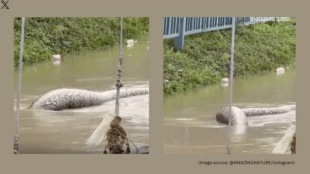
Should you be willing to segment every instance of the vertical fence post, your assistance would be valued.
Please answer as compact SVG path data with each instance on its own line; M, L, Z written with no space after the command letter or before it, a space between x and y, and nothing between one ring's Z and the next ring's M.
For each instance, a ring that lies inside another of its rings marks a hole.
M174 45L177 50L179 50L183 48L184 44L184 37L185 31L186 19L187 18L184 17L180 18L179 32L179 36L174 39Z
M24 39L25 17L22 17L21 20L21 31L20 46L19 59L18 76L18 85L16 109L16 123L15 128L14 145L14 154L17 154L19 149L19 126L20 108L20 97L21 93L22 75L23 60L24 44Z
M231 129L232 109L233 91L233 82L234 64L234 51L235 33L235 17L232 17L232 28L231 45L231 52L230 67L230 71L229 88L229 117L228 134L228 139L227 154L231 154L231 145L230 147L231 139Z

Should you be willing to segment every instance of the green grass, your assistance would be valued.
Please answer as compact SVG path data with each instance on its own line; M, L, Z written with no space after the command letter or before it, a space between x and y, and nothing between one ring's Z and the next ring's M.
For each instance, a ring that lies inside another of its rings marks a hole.
M173 40L164 40L164 94L169 95L186 91L192 89L206 86L220 82L220 79L229 76L231 38L231 29L214 31L185 37L185 45L182 50L175 52L173 48ZM296 47L296 20L292 18L289 22L270 22L246 26L239 26L236 28L235 43L235 76L245 76L274 71L278 66L295 65Z
M25 29L25 36L24 55L23 59L26 66L45 61L50 59L53 54L63 54L61 55L76 53L87 50L93 50L113 46L119 42L120 22L120 18L78 18L37 17L33 18L26 18ZM124 30L123 35L124 43L126 39L134 39L148 36L149 18L124 18ZM18 65L20 41L21 18L14 18L14 63L15 67Z

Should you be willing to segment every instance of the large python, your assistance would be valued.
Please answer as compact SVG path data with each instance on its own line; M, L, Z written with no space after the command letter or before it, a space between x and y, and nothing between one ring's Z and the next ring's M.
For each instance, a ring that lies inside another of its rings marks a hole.
M248 124L247 117L270 115L286 113L288 112L296 109L296 105L286 105L277 107L257 108L241 108L234 106L232 106L231 112L231 125L233 126L240 125L240 126ZM221 111L216 114L216 120L221 123L223 123L228 125L229 117L230 114L229 107L224 107Z
M60 88L62 89L57 89L46 93L35 99L29 108L48 110L52 110L57 111L65 109L73 109L93 106L100 105L104 103L116 99L116 90L102 92L98 92L81 89L76 89ZM140 95L144 95L149 93L149 88L130 88L126 89L121 89L119 98L123 98Z

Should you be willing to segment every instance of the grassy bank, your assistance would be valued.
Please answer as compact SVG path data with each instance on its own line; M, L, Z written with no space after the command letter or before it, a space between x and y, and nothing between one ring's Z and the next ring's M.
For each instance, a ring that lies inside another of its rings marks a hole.
M25 31L24 61L24 65L30 65L50 59L53 54L69 54L87 50L93 50L105 47L113 46L119 42L119 38L120 18L41 18L37 17L35 18L26 18ZM134 39L148 36L149 18L124 18L124 34L123 32L124 41L127 39ZM14 23L14 59L15 67L18 65L19 53L21 18L15 18Z
M220 82L220 79L229 76L230 55L231 37L231 29L226 30L214 31L185 37L185 47L180 51L176 53L173 49L173 40L164 40L164 94L167 95L186 91L190 89L201 87ZM235 76L242 76L274 71L277 67L290 65L295 63L296 37L295 32L296 28L295 18L287 22L271 22L252 25L243 27L239 26L236 28L235 45Z

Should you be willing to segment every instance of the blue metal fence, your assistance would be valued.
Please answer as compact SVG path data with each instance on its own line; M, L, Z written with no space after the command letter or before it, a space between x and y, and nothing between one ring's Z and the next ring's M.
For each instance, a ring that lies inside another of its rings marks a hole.
M164 20L164 24L163 37L164 39L175 38L175 47L178 49L183 48L184 44L184 37L187 35L195 34L204 32L224 29L231 28L232 26L232 17L165 17ZM252 24L259 23L259 20L251 20L251 17L244 17L240 18L236 18L236 24L239 25L248 25Z

